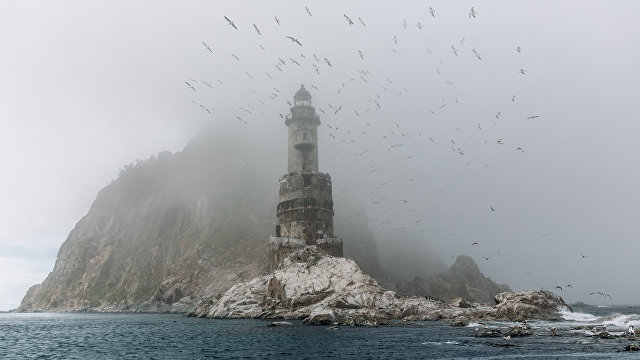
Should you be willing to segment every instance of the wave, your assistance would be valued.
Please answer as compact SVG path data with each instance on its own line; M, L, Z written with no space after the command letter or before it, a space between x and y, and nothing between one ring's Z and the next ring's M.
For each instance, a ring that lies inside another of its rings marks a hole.
M560 313L564 320L581 323L598 324L622 328L626 328L632 325L636 327L640 326L640 315L636 314L621 314L617 313L604 316L596 316L591 314L578 312L572 312L568 310L561 310Z

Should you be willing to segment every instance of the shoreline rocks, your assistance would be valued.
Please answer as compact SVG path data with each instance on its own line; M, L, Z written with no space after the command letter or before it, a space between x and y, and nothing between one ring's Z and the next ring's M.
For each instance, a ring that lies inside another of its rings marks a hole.
M320 255L314 246L308 246L288 256L274 272L234 285L218 300L210 299L211 306L194 311L191 316L219 318L303 319L305 324L323 325L377 326L393 320L452 320L452 325L465 326L473 319L520 321L526 319L560 319L559 309L570 309L561 297L545 290L517 292L503 292L495 296L495 306L467 302L462 299L455 299L449 303L418 297L400 297L395 292L384 289L371 277L363 273L355 262L350 259ZM527 336L521 328L520 334L514 330L514 336Z

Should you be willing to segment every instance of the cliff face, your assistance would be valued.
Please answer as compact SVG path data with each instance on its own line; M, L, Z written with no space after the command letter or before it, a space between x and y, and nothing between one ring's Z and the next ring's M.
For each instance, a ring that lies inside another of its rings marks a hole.
M456 258L455 262L448 270L425 279L417 277L413 282L405 283L399 288L398 292L405 295L415 295L428 296L447 301L459 297L469 301L487 304L493 304L495 295L502 292L510 291L508 285L502 284L498 284L487 278L481 273L477 265L470 256L461 255Z
M205 130L178 154L162 153L152 159L126 166L117 179L99 192L87 215L80 220L61 247L53 270L43 282L29 289L18 311L50 310L65 311L80 310L109 311L190 311L205 301L218 298L235 283L252 278L266 270L268 238L274 228L277 185L282 167L272 165L282 161L268 152L272 144L242 143ZM372 235L347 228L337 230L345 240L345 256L354 257L363 268L376 275L382 274ZM349 244L349 237L352 232L358 232L357 241Z

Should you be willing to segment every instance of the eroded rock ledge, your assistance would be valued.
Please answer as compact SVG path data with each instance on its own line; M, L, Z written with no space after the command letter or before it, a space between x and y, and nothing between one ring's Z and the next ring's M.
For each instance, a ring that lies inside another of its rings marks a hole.
M217 318L248 318L301 319L310 324L376 325L387 320L441 320L468 321L472 319L518 320L529 319L560 319L559 310L570 309L561 297L545 290L527 291L518 293L504 292L495 296L496 306L489 306L457 299L448 303L417 297L401 297L392 291L385 290L372 278L362 272L354 261L350 259L320 255L314 246L308 246L290 255L274 272L233 286L218 300L211 299L198 307L191 315L195 316Z

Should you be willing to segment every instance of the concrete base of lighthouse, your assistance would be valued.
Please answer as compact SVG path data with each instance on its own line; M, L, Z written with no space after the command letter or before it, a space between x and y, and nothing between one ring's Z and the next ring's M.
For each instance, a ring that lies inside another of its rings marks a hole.
M282 260L292 253L309 245L315 245L317 248L320 254L341 257L343 256L343 243L342 239L337 237L316 239L314 244L308 244L304 239L290 238L271 236L269 242L269 272L277 269Z

